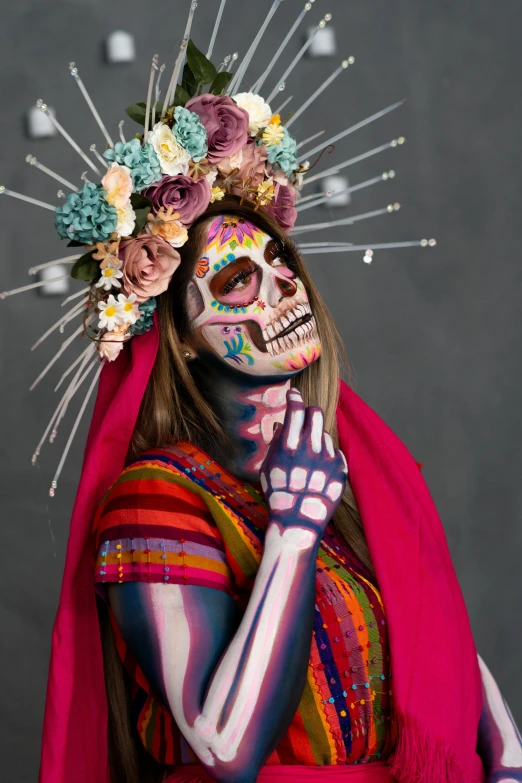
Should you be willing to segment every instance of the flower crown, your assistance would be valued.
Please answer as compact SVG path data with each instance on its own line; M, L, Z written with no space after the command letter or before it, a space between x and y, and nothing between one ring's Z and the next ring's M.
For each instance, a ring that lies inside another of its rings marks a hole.
M91 340L60 378L57 389L68 379L66 389L35 451L34 463L46 438L53 440L72 400L96 367L51 487L52 495L75 433L105 361L114 361L130 337L143 334L152 327L157 296L166 290L180 262L179 248L187 242L189 229L210 205L230 194L270 213L286 232L298 237L304 232L328 229L396 212L400 205L393 203L373 211L344 218L295 226L298 213L325 203L334 196L342 196L395 178L392 170L344 190L329 190L301 197L302 188L404 143L403 136L310 176L310 159L404 104L401 100L314 145L324 130L297 143L289 129L354 62L353 56L343 61L300 106L283 115L292 95L273 111L270 105L281 92L318 34L331 20L331 13L319 21L265 100L260 93L315 0L308 1L250 92L239 92L264 34L283 0L274 0L259 31L241 60L237 54L227 56L217 69L211 59L226 1L221 0L207 55L203 54L189 37L198 3L192 0L183 39L163 100L160 85L166 65L159 67L157 54L152 60L146 100L129 107L126 112L143 130L127 142L119 123L119 141L113 142L73 62L69 69L107 143L101 154L93 143L89 149L91 156L82 150L41 99L36 104L98 179L92 183L84 171L81 188L28 155L25 161L68 188L69 196L60 190L57 195L64 200L58 207L0 186L1 193L54 212L57 234L72 248L84 248L84 252L31 267L30 275L57 264L71 264L71 276L88 284L61 304L75 303L35 342L34 348L58 329L62 333L68 324L81 317L81 325L69 335L30 388L37 386L70 345L77 345L83 336ZM365 245L331 241L300 244L301 253L342 253L364 250L364 260L370 264L375 248L434 246L435 240L421 240ZM47 279L0 293L0 299L45 285Z
M257 93L237 93L232 97L223 94L233 77L231 73L218 69L189 39L182 81L171 100L152 100L150 89L147 102L134 104L125 111L129 117L144 127L143 131L127 142L120 127L121 140L95 156L106 169L99 185L88 181L85 173L83 187L69 194L64 204L56 209L56 227L60 238L69 240L69 246L86 246L86 252L73 265L71 276L91 283L88 310L99 310L97 325L87 325L102 357L110 361L116 358L127 339L150 329L156 296L166 289L179 261L177 250L188 241L188 230L210 205L232 194L258 208L263 207L287 230L293 227L297 214L294 204L306 167L297 163L297 143L265 100ZM152 65L152 77L158 68L156 55ZM70 67L73 76L80 78L73 62Z

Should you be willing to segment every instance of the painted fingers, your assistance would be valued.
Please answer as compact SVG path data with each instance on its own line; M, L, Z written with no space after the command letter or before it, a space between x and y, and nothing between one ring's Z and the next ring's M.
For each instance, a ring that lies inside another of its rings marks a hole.
M340 502L345 488L347 471L346 462L341 452L335 449L330 435L324 432L324 415L319 407L306 407L298 390L291 389L288 394L288 405L284 423L275 436L261 470L261 481L272 520L276 521L284 527L305 526L321 535Z

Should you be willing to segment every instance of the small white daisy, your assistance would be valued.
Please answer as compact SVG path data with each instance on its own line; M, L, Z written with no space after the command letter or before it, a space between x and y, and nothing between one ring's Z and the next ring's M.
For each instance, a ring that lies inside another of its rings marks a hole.
M136 303L137 298L136 294L132 293L128 297L123 294L118 294L118 303L123 321L126 325L130 325L135 324L137 320L141 317L141 313L137 301Z
M99 288L104 288L104 290L109 291L114 287L120 288L121 286L120 279L123 275L121 271L122 262L110 261L108 265L103 269L101 271L101 278L96 282L95 286Z
M98 325L100 329L104 328L108 331L113 331L118 326L122 324L124 320L122 316L122 308L111 293L106 301L98 302L98 307L100 311L100 317Z

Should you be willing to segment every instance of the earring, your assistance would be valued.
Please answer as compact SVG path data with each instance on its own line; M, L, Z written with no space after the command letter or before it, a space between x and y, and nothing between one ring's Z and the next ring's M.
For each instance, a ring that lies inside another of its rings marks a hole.
M191 359L192 358L192 354L187 350L186 349L183 353L184 359L187 361Z

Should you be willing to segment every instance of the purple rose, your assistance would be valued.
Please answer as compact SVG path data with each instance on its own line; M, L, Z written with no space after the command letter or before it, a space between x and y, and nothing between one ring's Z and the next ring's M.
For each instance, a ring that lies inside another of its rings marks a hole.
M207 180L203 177L196 181L184 175L165 176L158 182L148 187L142 191L143 195L152 201L156 213L162 208L166 209L171 206L180 216L180 221L189 228L206 210L211 200L211 189Z
M241 108L228 96L223 97L207 94L192 99L185 105L187 109L197 114L207 132L208 140L208 160L215 165L224 158L231 156L240 150L247 144L248 138L249 114Z
M290 186L276 184L274 198L270 204L264 208L277 222L284 231L288 231L295 226L297 218L297 210L295 209L296 195L294 189Z

